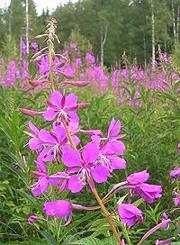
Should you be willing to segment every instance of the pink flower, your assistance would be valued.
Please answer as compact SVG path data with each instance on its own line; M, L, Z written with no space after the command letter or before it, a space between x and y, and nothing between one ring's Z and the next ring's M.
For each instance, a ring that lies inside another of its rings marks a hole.
M118 208L118 212L121 219L123 223L128 225L129 227L133 226L136 222L137 221L141 223L143 220L142 211L135 206L136 205L130 204L120 204Z
M64 225L67 225L71 222L72 218L72 205L69 201L63 200L56 200L58 201L46 202L44 203L44 207L43 211L49 216L56 218L60 218L65 220L66 224Z
M180 168L176 168L178 169L171 170L169 174L172 179L180 179Z
M35 215L32 215L28 217L28 223L32 223L39 219L39 217Z
M151 204L156 198L160 198L162 195L162 189L160 185L154 185L145 183L143 183L147 181L149 177L149 172L148 174L146 170L140 172L134 173L127 177L127 181L130 189L132 185L132 192L139 195L145 200L149 203Z
M75 193L81 191L84 187L86 183L86 179L89 180L91 179L91 172L93 164L97 159L99 155L99 151L97 146L95 143L91 142L87 144L83 147L82 154L77 150L66 147L63 149L62 160L65 165L69 168L69 173L72 174L69 179L68 184L68 189L73 193Z
M29 125L30 130L31 128L31 132L26 134L30 135L32 137L29 141L28 143L29 147L32 151L41 151L43 147L42 144L42 143L38 136L39 132L39 130L30 120Z
M93 64L95 63L95 58L91 53L87 53L85 57L85 60L88 62L86 63Z
M73 50L77 50L77 43L73 42L70 43L70 48Z
M48 179L47 170L45 166L43 161L40 159L39 158L36 162L36 166L37 164L38 171L35 172L34 177L37 178L38 178L38 182L35 183L31 185L31 191L33 195L33 196L37 197L41 195L46 191L47 191L48 187L48 183L49 183Z
M149 173L147 173L147 170L143 170L145 171L137 172L132 174L127 177L127 182L132 185L135 185L140 184L146 182L149 178Z
M153 203L155 199L161 198L162 194L162 189L160 185L154 185L143 183L138 185L133 188L133 192L136 194L140 195L142 199L143 198L146 201L151 204L152 203Z
M121 138L120 131L122 126L120 121L118 120L116 121L113 117L109 125L108 132L108 139L112 138L111 139L115 138L116 139Z
M22 56L26 56L27 54L27 50L26 45L23 39L21 39L20 42L20 51Z
M180 205L180 191L174 191L173 194L174 194L174 198L173 199L175 207L179 207Z
M119 157L119 155L123 155L125 151L125 146L123 142L113 139L106 141L104 144L100 145L100 138L96 135L93 139L93 140L97 145L99 149L99 154L98 158L94 164L94 167L91 172L94 179L97 183L101 183L105 182L113 171L114 170L122 170L126 168L126 162L123 158Z
M63 146L67 143L67 138L65 130L63 127L58 125L59 126L53 126L54 130L55 131L51 132L45 129L40 130L38 134L38 137L42 143L42 144L44 147L39 156L44 162L50 161L57 160L60 158L60 155L62 147Z
M60 93L57 91L53 92L52 92L50 100L48 103L48 107L46 111L45 111L43 115L46 120L51 121L57 117L58 119L58 121L63 119L69 122L69 121L78 122L79 118L76 111L77 111L78 106L77 101L77 97L76 95L72 93L65 97Z
M167 214L165 213L163 213L162 218L162 229L164 230L168 230L169 226L169 222L167 222L165 221L170 219L169 218Z

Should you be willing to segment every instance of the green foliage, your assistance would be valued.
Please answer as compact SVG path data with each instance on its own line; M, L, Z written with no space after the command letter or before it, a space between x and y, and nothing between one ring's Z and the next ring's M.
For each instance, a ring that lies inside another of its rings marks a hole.
M175 47L175 49L172 55L174 64L178 67L180 67L180 43L177 43Z
M0 236L3 241L15 242L18 240L20 244L28 244L29 236L33 238L30 244L38 244L40 240L45 244L83 244L114 244L113 238L109 238L109 227L106 223L105 218L101 216L99 212L74 212L73 221L68 227L63 227L60 220L48 219L48 225L43 221L38 221L31 225L26 222L29 215L36 214L42 217L42 201L44 198L48 200L65 198L67 193L61 195L56 189L52 197L51 190L43 197L37 199L33 198L29 191L29 187L32 182L32 172L34 169L34 158L30 152L24 146L28 139L23 132L27 130L26 124L29 118L18 111L18 107L35 108L44 109L44 103L49 96L45 93L38 94L30 97L15 89L4 89L0 91L1 95L0 100L0 161L1 165L0 170L0 192L1 206L0 211L1 221ZM176 152L179 130L178 131L179 117L179 102L176 89L172 88L169 92L165 93L143 90L141 90L143 106L138 108L134 108L127 105L117 105L117 97L109 93L92 97L93 89L76 90L80 101L91 102L88 109L79 111L82 129L101 129L106 134L109 122L112 117L122 122L122 134L125 134L124 141L127 149L125 157L128 163L128 168L125 172L126 175L134 171L139 171L147 168L151 175L151 182L163 185L164 189L162 201L151 206L146 206L140 198L136 204L141 206L145 212L144 223L133 229L128 230L114 217L123 234L123 238L127 238L127 233L137 243L144 233L151 227L158 223L163 210L172 210L173 206L172 197L172 193L173 187L170 183L168 175L169 170L178 163L178 156ZM113 177L107 183L97 187L103 196L111 185L124 180L124 171L116 172ZM81 195L81 204L88 205L96 205L89 192L83 192L78 195L72 197L73 202L78 203ZM176 237L178 230L174 225L170 225L170 231L162 235L163 231L159 231L149 240L151 245L151 239L166 238L172 234ZM122 195L117 194L107 205L110 208L114 207L119 202L123 201L124 192ZM35 117L36 123L39 127L44 127L41 118ZM81 142L86 142L87 138L83 137Z

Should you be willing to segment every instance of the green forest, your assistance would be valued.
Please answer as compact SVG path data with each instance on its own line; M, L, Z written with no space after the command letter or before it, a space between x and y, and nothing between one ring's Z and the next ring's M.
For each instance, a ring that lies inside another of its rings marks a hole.
M80 0L72 4L70 0L68 4L60 5L50 14L47 8L38 17L33 0L29 0L29 11L30 41L38 34L44 32L47 22L51 16L56 17L58 24L57 34L61 37L60 38L63 47L68 40L76 40L79 44L82 50L87 48L92 49L99 62L101 58L101 51L102 45L104 52L104 64L108 66L115 65L119 63L121 57L124 53L128 56L130 60L136 59L139 64L147 64L152 56L152 24L154 25L154 38L155 54L157 57L158 45L163 52L174 53L178 54L178 46L180 26L179 23L180 9L179 0L158 0L154 1L150 0ZM0 52L5 52L8 48L11 55L18 50L18 44L20 39L25 37L25 1L21 0L12 0L8 9L0 9ZM151 21L154 16L154 23Z

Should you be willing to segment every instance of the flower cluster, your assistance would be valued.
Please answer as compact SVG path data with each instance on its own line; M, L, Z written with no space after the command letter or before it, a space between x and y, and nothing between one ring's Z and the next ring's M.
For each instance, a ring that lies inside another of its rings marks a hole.
M91 183L93 179L96 183L106 182L114 170L121 170L126 168L126 161L121 157L125 151L124 143L120 140L121 136L120 133L121 125L119 121L111 120L108 131L107 137L103 137L101 130L81 130L79 124L79 118L77 112L78 107L77 96L74 94L69 94L68 96L64 96L57 91L56 91L51 94L47 109L42 114L47 121L53 121L52 126L52 130L43 129L39 129L31 122L29 122L29 130L28 134L31 138L28 143L30 149L37 152L37 158L36 162L37 170L35 173L34 177L38 178L38 182L32 185L32 192L34 196L38 196L48 189L48 184L53 185L58 185L60 191L68 190L67 189L74 193L82 190L86 183ZM58 163L63 162L64 164L64 171L48 176L48 172L46 168L46 162ZM80 142L79 136L75 135L79 132L83 132L90 137L90 142L85 145L81 150L76 149Z
M174 189L173 193L174 197L173 199L175 207L179 207L180 205L180 190L178 188L178 184ZM171 170L169 174L172 180L172 181L177 182L179 181L180 177L180 168L176 168L176 169Z
M68 190L74 193L80 192L87 184L93 193L96 184L104 183L111 177L114 171L124 170L126 167L126 161L123 157L126 149L124 143L122 142L121 125L120 121L112 119L109 125L107 135L103 135L102 130L87 130L81 129L77 112L79 105L77 96L73 93L66 96L55 90L51 95L45 111L40 112L21 109L22 112L29 115L42 115L44 119L52 123L52 129L39 129L30 121L28 135L31 137L28 143L30 149L36 152L37 158L35 162L36 167L33 177L39 180L31 185L31 191L34 197L38 197L48 190L48 186L56 186L62 192ZM161 197L162 190L161 186L149 184L146 183L149 177L149 173L146 170L129 175L125 181L117 184L114 191L119 191L122 189L127 189L134 195L138 195L150 204L156 199ZM43 211L49 216L60 218L65 220L65 224L69 224L72 218L72 210L78 206L66 200L58 200L51 202L45 202ZM121 203L117 209L122 222L132 227L137 221L142 223L143 217L141 210L132 204L128 203ZM49 174L47 162L54 164L63 164L62 171ZM82 147L78 133L80 132L86 134L89 138L89 142ZM108 198L109 194L107 194L104 200L106 202ZM80 209L89 209L81 206Z

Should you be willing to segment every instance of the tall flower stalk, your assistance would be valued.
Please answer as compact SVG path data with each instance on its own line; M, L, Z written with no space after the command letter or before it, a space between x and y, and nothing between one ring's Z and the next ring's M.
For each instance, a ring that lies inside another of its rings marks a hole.
M56 26L56 22L53 18L48 25L47 33L39 36L47 38L47 47L39 51L33 56L33 60L37 61L44 56L48 57L49 65L48 69L44 73L43 78L48 80L52 90L49 101L47 103L47 107L43 112L21 108L20 110L27 115L32 116L42 116L47 121L52 122L52 127L50 130L45 128L41 129L37 127L31 122L29 122L29 131L27 134L31 137L28 143L30 150L36 152L37 158L35 162L36 170L33 177L38 180L30 186L33 197L41 196L50 187L57 186L60 192L69 191L73 193L79 193L88 184L92 193L97 201L98 205L89 207L75 204L68 200L61 200L45 201L43 210L46 215L54 218L58 218L64 220L64 225L68 225L72 220L73 214L73 210L87 210L85 211L100 209L105 217L118 244L125 244L124 240L121 240L121 236L125 237L127 243L131 244L130 238L123 228L121 235L110 211L105 205L110 198L115 194L125 190L128 192L123 198L123 202L116 206L116 211L119 216L119 222L125 224L120 227L131 227L143 221L143 215L141 210L133 204L129 203L131 196L139 196L150 204L162 197L162 190L161 186L157 185L148 184L149 174L146 170L129 175L124 181L114 185L114 186L102 199L96 188L96 184L105 183L112 175L114 171L123 171L126 167L126 162L123 156L126 149L122 140L123 136L120 132L122 126L119 120L111 119L106 137L100 130L86 130L81 128L79 124L79 117L77 113L77 109L83 109L87 107L87 103L78 103L78 98L76 94L72 93L67 95L61 94L58 90L58 83L55 77L57 73L67 78L67 81L61 81L61 83L81 87L89 84L85 81L70 81L74 77L69 73L58 68L63 67L66 59L63 55L54 53L54 40L59 41L55 33ZM49 164L46 162L55 163L63 163L63 171L51 174L48 171ZM80 132L86 134L90 139L88 143L83 146L79 147L81 141L77 134ZM144 235L139 243L154 232L164 224L167 225L170 220L168 219ZM61 57L61 63L56 66L55 60L57 56ZM29 219L30 223L34 222L39 218L34 215ZM48 53L42 53L48 49ZM126 196L128 198L126 203Z

